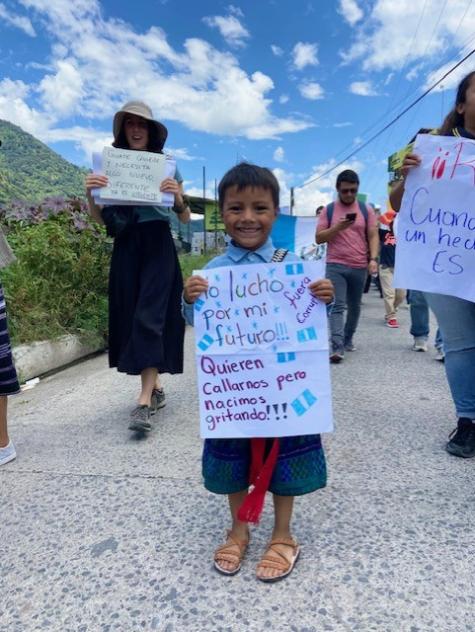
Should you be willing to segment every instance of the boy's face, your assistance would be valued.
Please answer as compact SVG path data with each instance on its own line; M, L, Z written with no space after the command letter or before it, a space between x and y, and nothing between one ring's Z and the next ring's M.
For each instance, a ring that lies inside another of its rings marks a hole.
M270 190L259 187L247 187L239 191L234 186L226 189L223 204L222 216L228 235L240 246L249 250L256 250L266 242L277 214Z

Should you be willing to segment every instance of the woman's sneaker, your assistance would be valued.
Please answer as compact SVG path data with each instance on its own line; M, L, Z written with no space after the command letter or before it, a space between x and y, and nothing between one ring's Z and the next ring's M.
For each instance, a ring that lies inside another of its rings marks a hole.
M15 448L13 444L10 439L8 444L4 447L0 447L0 465L3 465L15 459L16 457L16 452Z
M459 418L457 428L453 431L449 437L449 441L446 446L446 450L453 455L465 458L470 458L475 456L475 420L471 420L467 418Z
M150 415L150 407L146 405L139 405L131 411L130 420L128 428L135 431L140 432L146 432L151 430Z
M159 409L163 408L166 404L165 398L165 394L163 388L158 389L154 388L152 392L151 401L150 412L153 416Z

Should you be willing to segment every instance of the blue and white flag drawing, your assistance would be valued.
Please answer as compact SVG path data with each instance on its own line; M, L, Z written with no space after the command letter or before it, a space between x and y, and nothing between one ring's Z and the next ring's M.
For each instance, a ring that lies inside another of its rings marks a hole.
M316 260L325 259L326 255L326 244L317 245L315 242L315 237L317 222L317 217L285 215L287 214L279 214L274 223L271 235L273 243L276 248L283 248L295 253L301 258L305 260Z

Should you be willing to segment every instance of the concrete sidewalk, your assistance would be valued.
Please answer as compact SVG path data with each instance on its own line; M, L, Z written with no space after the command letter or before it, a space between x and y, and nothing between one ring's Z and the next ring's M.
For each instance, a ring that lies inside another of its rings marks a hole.
M253 529L251 546L242 571L234 578L221 577L212 569L212 551L222 540L228 521L225 499L207 493L201 485L196 386L192 352L192 330L187 332L186 374L166 379L167 405L155 418L154 431L144 440L133 439L127 429L128 412L137 393L137 380L109 370L104 355L45 379L34 389L10 400L10 431L18 451L18 460L0 468L0 632L29 632L44 630L59 632L212 631L371 632L467 632L475 630L474 532L475 524L475 462L448 456L442 446L456 422L443 367L434 358L434 352L412 353L407 309L401 310L399 331L384 327L382 302L373 290L366 296L355 354L348 354L343 364L332 368L336 433L324 437L329 467L329 487L296 500L294 532L302 544L302 557L288 580L269 586L255 581L254 569L273 525L270 501L260 526Z

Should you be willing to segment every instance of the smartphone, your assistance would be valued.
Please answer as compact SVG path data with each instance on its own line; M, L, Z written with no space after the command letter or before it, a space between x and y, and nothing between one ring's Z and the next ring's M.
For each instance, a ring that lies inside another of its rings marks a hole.
M357 213L355 212L351 213L347 213L345 219L353 221L356 219Z

